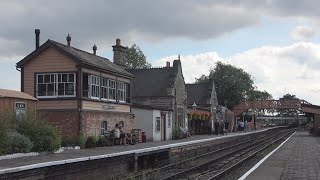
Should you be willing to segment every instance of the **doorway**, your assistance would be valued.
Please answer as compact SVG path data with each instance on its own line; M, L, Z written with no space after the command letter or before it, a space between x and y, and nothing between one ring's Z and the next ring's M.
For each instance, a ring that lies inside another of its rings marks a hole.
M161 130L160 128L161 134L161 140L164 141L166 140L166 113L163 113L162 111L161 116Z

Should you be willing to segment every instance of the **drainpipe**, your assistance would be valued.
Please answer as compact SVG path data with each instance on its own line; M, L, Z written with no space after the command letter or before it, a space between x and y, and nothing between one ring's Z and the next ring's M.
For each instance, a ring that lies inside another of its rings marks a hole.
M77 93L78 91L77 95L77 99L78 103L77 107L78 113L78 120L79 118L78 124L79 128L78 129L78 135L80 135L80 133L81 133L83 129L82 128L82 78L83 80L82 75L82 67L78 65L76 65L77 70L78 68L77 75Z

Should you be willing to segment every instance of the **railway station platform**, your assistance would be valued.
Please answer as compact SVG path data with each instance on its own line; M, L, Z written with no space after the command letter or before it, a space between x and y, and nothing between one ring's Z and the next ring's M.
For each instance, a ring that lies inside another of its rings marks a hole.
M236 132L221 136L213 135L195 135L190 138L188 138L177 140L173 140L153 142L140 143L133 145L121 145L101 147L96 148L92 149L70 150L64 150L63 152L59 153L50 154L16 158L12 159L6 159L0 160L0 176L7 173L18 172L25 170L40 168L71 163L80 162L91 160L95 160L118 156L132 154L139 154L162 150L162 149L175 148L177 147L212 141L224 138L231 137L246 135L259 132L265 131L272 128L266 128L254 131L244 132Z
M243 176L239 179L241 180L245 179L246 180L305 180L320 180L320 138L318 137L309 136L309 133L305 131L297 131L285 142L276 150L267 155L265 158L258 163Z

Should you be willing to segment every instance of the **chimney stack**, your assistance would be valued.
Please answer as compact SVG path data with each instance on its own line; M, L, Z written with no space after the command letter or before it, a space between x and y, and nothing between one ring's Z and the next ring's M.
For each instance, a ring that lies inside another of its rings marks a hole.
M121 46L121 41L118 37L116 40L116 46Z
M112 46L113 48L113 63L120 66L121 67L125 68L125 64L127 56L127 51L128 47L125 47L121 45L121 41L118 37L116 40L116 45Z
M71 42L71 35L70 37L69 32L67 38L66 36L67 44L70 48Z
M170 67L170 62L168 60L166 63L166 67Z
M93 49L93 54L96 55L97 46L94 44Z
M36 49L40 48L39 47L40 35L40 29L35 29L36 40L35 44L36 42Z

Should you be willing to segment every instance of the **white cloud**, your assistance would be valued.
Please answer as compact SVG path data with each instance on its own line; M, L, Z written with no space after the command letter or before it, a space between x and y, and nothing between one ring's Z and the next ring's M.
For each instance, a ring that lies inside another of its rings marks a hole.
M287 93L295 94L299 98L304 99L314 104L320 104L320 98L318 95L320 91L320 84L317 83L320 78L320 44L300 42L287 46L280 47L276 46L264 46L259 48L251 49L241 53L232 56L225 59L220 57L216 52L209 52L201 54L189 55L181 56L181 62L186 83L190 83L194 82L195 78L199 78L203 74L208 75L210 68L214 68L215 62L220 61L234 65L243 69L254 77L254 82L257 86L259 90L265 90L272 94L275 99L277 99ZM168 56L155 61L155 66L165 65L165 61L176 59L176 56Z
M316 35L316 31L311 27L307 26L297 26L291 33L291 38L292 36L293 40L298 41L304 41L308 40L312 38Z
M192 55L182 55L180 56L184 77L186 83L193 83L195 80L195 78L199 78L202 74L208 75L211 68L214 68L216 62L220 61L224 61L223 60L216 52L209 52L205 53ZM163 66L166 64L166 60L167 61L171 62L171 66L174 59L177 59L177 56L168 56L155 61L153 64L155 66Z

